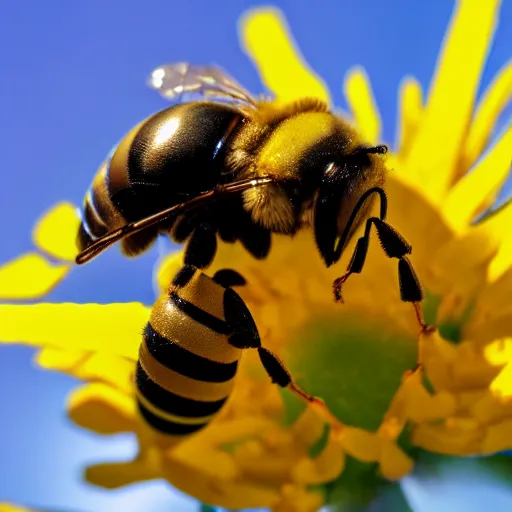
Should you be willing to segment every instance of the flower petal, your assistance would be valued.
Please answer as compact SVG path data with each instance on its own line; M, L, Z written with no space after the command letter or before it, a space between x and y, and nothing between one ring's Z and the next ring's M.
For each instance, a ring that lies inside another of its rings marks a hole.
M42 303L34 305L0 305L0 340L4 343L19 343L39 347L48 346L58 348L103 352L118 355L136 361L141 340L141 332L149 317L149 309L140 303L127 303L103 305L97 304L82 304L64 303L60 304Z
M282 493L283 493L281 501L272 507L272 512L315 512L319 510L325 502L321 493L307 491L301 487L288 484L283 487Z
M508 419L506 420L494 425L490 425L487 430L487 432L482 444L482 454L493 454L512 449L512 419Z
M8 300L32 299L39 298L47 294L60 283L70 270L72 266L66 265L54 265L50 263L42 256L36 253L26 253L4 264L0 268L0 300L10 299Z
M484 348L484 355L486 360L492 365L498 366L507 364L508 362L512 361L512 337L495 340Z
M160 476L156 468L146 459L138 459L132 461L115 463L105 463L91 466L86 469L85 474L85 479L90 483L108 489L114 489L135 483L154 479Z
M154 278L158 296L168 288L174 277L183 265L183 251L178 251L165 257L155 265Z
M480 453L480 446L485 434L485 429L474 422L469 428L462 425L449 426L445 424L441 425L431 424L424 423L416 426L412 434L412 442L417 446L432 452L450 455L468 455Z
M133 396L128 396L120 391L102 383L92 383L81 387L71 393L68 402L68 410L70 418L78 425L101 434L114 434L124 432L132 432L136 430L137 426L136 408Z
M433 80L422 122L407 160L407 173L424 191L435 204L440 204L451 185L456 171L460 152L465 143L465 138L471 118L474 102L485 61L493 36L500 4L500 0L459 0L456 10L452 18L450 29L445 39L443 51L438 60L436 75ZM466 57L471 53L471 58Z
M495 280L487 283L486 287L482 289L475 302L472 314L463 329L463 334L465 338L475 341L491 342L496 339L507 337L512 335L512 304L509 303L510 291L512 288L512 268L509 268L506 272Z
M309 485L324 484L332 481L342 473L345 462L345 457L340 439L331 435L325 447L314 459L304 458L295 465L292 474L294 481Z
M492 394L488 392L478 400L474 400L470 409L472 416L476 418L480 423L487 424L495 423L512 418L512 394L509 387L508 395L499 393ZM490 391L494 391L492 387Z
M329 93L325 83L308 67L299 51L295 46L285 19L277 9L267 8L250 10L241 18L239 28L241 45L258 70L265 85L282 101L292 101L305 95L319 98L330 103Z
M509 403L512 399L512 361L506 365L494 379L490 387L491 391L497 396L507 398Z
M494 125L503 109L512 98L512 62L505 64L494 78L492 83L488 87L482 99L479 104L470 126L461 155L460 161L458 167L458 175L463 176L479 157L482 153L492 133Z
M36 354L35 362L44 369L59 371L73 376L85 381L102 382L119 389L123 391L127 394L131 394L133 390L132 374L134 370L134 361L109 354L56 349L51 347L45 347Z
M63 202L55 206L42 216L36 225L33 231L33 240L36 246L50 255L61 260L73 262L77 253L76 238L80 221L77 207L71 203Z
M382 450L380 460L380 471L384 477L390 480L398 480L411 472L414 464L413 460L402 451L394 442L388 441L382 444Z
M456 410L456 400L454 396L446 391L442 391L431 396L424 387L418 382L409 392L407 404L407 414L410 419L418 423L430 420L434 420L448 417L454 414Z
M168 480L175 487L186 493L195 497L201 502L232 509L239 509L265 507L270 507L279 500L279 491L256 482L251 482L246 480L226 482L204 474L180 461L167 457L163 461L163 471L162 476Z
M498 252L488 268L488 277L490 282L497 280L509 270L512 269L512 230L510 230L508 234L505 234Z
M371 89L371 85L368 77L364 69L359 66L348 71L347 75L344 82L344 91L347 102L350 107L356 126L365 140L374 145L380 141L381 131L381 124L380 115Z
M418 130L424 109L423 100L423 94L421 84L413 77L406 77L402 82L400 86L399 101L399 118L397 124L397 133L396 152L401 160L405 160L407 157L414 141Z
M34 359L35 363L44 369L50 370L54 370L68 374L75 375L73 371L79 364L84 362L90 355L90 353L82 351L76 350L62 349L50 347L45 347L35 354Z
M24 507L16 506L12 504L4 502L0 503L0 512L37 512L37 510L33 509L29 509Z
M442 210L445 217L454 230L461 231L467 228L477 215L493 204L510 172L512 149L512 125L495 145L470 173L461 178L450 191L443 204Z
M378 461L381 455L381 452L383 440L375 434L359 428L350 427L346 427L343 433L343 446L347 454L348 454L363 462L373 462Z
M463 235L443 245L433 256L431 263L431 270L436 279L436 294L457 293L463 301L471 301L476 290L482 289L487 283L489 279L489 266L504 241L509 234L512 223L512 201L501 209L470 229ZM463 303L460 307L466 307ZM451 269L447 273L446 269Z

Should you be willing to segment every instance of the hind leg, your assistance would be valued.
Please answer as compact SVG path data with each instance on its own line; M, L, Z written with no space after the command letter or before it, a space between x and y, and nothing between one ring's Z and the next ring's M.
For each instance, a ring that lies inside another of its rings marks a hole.
M233 334L229 335L229 343L233 346L240 349L256 349L265 370L274 383L281 387L288 389L305 401L317 411L331 427L341 429L343 425L328 408L326 404L319 398L307 393L294 382L290 373L276 355L262 346L260 337L255 323L249 310L240 296L232 288L227 288L224 294L224 312L229 331Z

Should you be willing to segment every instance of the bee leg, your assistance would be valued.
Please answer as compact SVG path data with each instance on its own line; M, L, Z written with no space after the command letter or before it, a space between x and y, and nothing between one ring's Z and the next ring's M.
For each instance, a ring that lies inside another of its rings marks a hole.
M121 245L121 249L123 254L130 257L134 257L148 249L156 241L158 234L158 229L154 228L148 228L148 229L129 236L122 240Z
M250 312L243 300L234 290L227 288L224 294L224 312L229 329L232 333L228 338L229 343L233 346L240 349L257 349L263 367L274 383L293 392L316 409L323 418L334 428L343 428L342 423L338 420L321 399L307 393L294 383L289 372L281 361L272 352L261 345L261 340L257 328Z
M421 309L420 303L423 299L423 291L418 277L407 257L412 251L412 247L402 236L398 231L385 221L387 214L387 198L383 188L375 187L365 192L356 205L338 243L331 256L332 263L338 261L358 213L369 196L377 193L380 198L380 212L379 217L371 217L366 222L364 235L359 239L345 274L333 281L333 292L335 301L343 302L341 288L351 274L356 273L362 273L368 249L371 226L375 225L384 252L390 258L395 258L399 260L398 268L400 292L402 301L412 303L422 333L431 332L436 328L425 323Z
M234 286L243 286L247 283L244 277L233 269L221 269L216 272L213 277L213 281L225 288L230 288Z
M179 289L185 287L189 282L192 278L198 269L194 266L185 264L185 265L181 267L174 277L172 282L171 287L175 289Z
M369 244L371 227L375 225L383 249L387 257L398 259L398 269L401 300L412 303L419 324L422 332L429 332L434 328L425 323L421 310L420 303L424 297L422 288L418 277L412 265L406 256L412 253L412 248L396 229L383 220L377 217L371 217L366 221L365 234L358 240L350 262L344 275L336 279L333 283L334 300L343 302L341 288L351 274L361 272L364 266Z
M185 250L184 263L200 269L207 267L212 261L215 255L217 247L216 231L209 223L202 223L195 228Z
M274 383L283 388L287 388L316 409L321 415L332 427L340 429L344 426L329 409L323 400L306 392L296 384L294 382L289 372L285 366L273 352L261 346L257 348L260 359L265 370Z

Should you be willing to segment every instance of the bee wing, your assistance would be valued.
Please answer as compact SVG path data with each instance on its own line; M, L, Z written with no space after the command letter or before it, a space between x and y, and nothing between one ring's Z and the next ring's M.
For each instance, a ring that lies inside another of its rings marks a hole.
M216 66L197 65L184 62L163 65L153 70L147 82L150 87L158 91L160 95L178 103L197 100L210 100L223 102L240 103L255 108L256 104L256 99L232 77L224 70Z

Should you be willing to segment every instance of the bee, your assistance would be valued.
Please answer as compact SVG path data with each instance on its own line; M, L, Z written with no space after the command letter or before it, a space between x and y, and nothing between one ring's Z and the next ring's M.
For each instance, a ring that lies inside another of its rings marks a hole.
M233 388L239 360L245 349L257 349L263 367L274 383L295 393L308 403L319 407L333 425L342 426L334 418L320 399L306 393L293 382L287 369L273 353L262 346L257 328L249 310L240 296L232 288L245 285L245 279L236 271L229 269L218 270L212 278L191 265L184 265L175 276L169 289L155 303L144 331L135 373L136 396L139 412L147 424L168 439L178 442L186 436L195 433L207 426L226 403Z
M148 117L129 132L101 166L84 201L83 216L78 235L78 264L85 263L118 240L125 255L134 256L146 250L161 233L168 233L178 243L186 242L184 263L199 269L207 268L215 256L218 238L225 242L239 241L255 258L264 259L270 251L272 233L292 236L302 229L311 229L320 256L327 267L336 263L357 229L365 222L365 232L358 240L346 272L333 283L334 299L341 302L341 287L350 275L362 271L369 245L371 228L375 227L385 254L397 259L401 299L413 304L422 329L426 328L419 305L423 297L422 287L409 259L412 247L386 220L387 202L384 186L387 170L384 158L387 146L366 144L348 122L331 111L326 103L316 98L304 98L284 104L265 98L256 99L221 68L179 63L157 68L152 75L150 84L164 96L176 100L176 104ZM368 216L377 197L381 200L379 216Z

